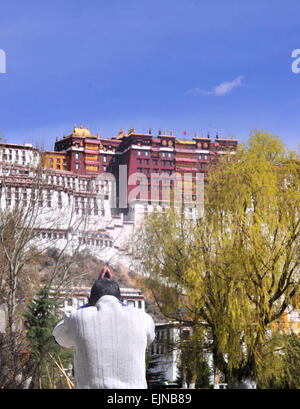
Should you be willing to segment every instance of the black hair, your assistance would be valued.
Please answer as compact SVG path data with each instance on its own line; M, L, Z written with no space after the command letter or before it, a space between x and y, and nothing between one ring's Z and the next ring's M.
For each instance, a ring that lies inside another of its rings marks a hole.
M116 298L120 300L121 299L121 295L119 286L117 282L108 278L103 278L95 281L91 289L89 301L89 306L95 306L96 303L102 296L107 295L115 296Z

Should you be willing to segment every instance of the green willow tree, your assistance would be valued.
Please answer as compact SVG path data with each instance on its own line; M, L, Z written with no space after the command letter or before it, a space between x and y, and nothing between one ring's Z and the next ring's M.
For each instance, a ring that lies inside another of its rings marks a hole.
M257 131L250 138L247 144L241 147L235 155L224 155L209 173L205 187L205 213L196 221L186 219L174 208L162 215L153 215L141 228L136 237L135 250L149 276L146 280L146 285L151 288L154 297L166 317L188 323L195 328L202 328L213 339L210 346L216 367L235 384L247 379L257 381L263 368L263 361L271 326L284 312L289 305L296 305L299 293L300 243L300 182L299 159L287 152L280 139L270 134Z
M299 358L300 354L300 338L294 333L287 334L280 332L278 332L265 343L263 366L258 378L259 384L262 388L291 389L300 389L300 362Z
M207 347L205 347L206 341L204 337L205 334L201 327L194 325L192 331L182 329L177 347L180 352L180 369L182 381L182 385L188 385L189 389L193 389L196 387L209 387L209 378L211 370L209 368L207 360Z

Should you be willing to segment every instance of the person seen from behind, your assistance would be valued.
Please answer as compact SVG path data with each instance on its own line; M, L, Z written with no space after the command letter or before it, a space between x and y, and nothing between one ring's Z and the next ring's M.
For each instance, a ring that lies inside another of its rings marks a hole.
M121 303L121 295L119 285L113 280L110 270L106 267L92 286L88 304L76 310L65 313L63 319L53 328L53 335L58 344L66 348L75 347L74 360L75 384L77 389L147 389L145 361L146 348L152 343L155 337L155 329L154 322L150 315L139 309Z

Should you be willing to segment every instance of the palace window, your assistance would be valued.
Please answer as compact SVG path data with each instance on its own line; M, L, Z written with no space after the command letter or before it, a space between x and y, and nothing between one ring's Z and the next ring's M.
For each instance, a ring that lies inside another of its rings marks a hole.
M91 144L85 144L85 149L90 150L95 150L93 151L97 150L98 150L98 149L97 145Z
M36 191L33 189L31 192L31 206L34 207L36 199Z
M6 201L6 205L9 206L11 205L11 190L9 187L7 190Z
M15 201L18 202L19 200L19 188L17 187L15 187Z
M96 198L94 198L94 215L98 215L98 206Z
M25 190L23 190L23 196L22 194L23 200L23 206L27 206L27 191Z
M172 329L168 328L166 330L166 336L168 343L171 339L171 330Z
M78 214L79 214L79 207L78 198L76 195L75 200L75 213Z
M47 207L51 207L51 192L49 189L47 192Z
M81 197L81 206L82 214L85 214L85 202L84 197Z
M61 210L62 206L62 196L60 192L58 194L58 208L60 208Z
M91 207L90 198L87 198L87 209L88 215L91 215Z
M41 191L39 191L38 198L39 206L42 207L43 205L43 192Z
M86 165L86 169L87 171L96 172L98 171L98 166L96 165Z

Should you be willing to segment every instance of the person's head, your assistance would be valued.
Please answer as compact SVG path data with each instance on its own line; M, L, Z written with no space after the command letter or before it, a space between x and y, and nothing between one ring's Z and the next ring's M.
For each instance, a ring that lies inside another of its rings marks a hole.
M89 305L94 307L96 303L102 296L107 295L115 296L116 298L120 300L121 299L121 295L119 286L117 282L108 278L104 278L96 280L91 289L89 301Z

